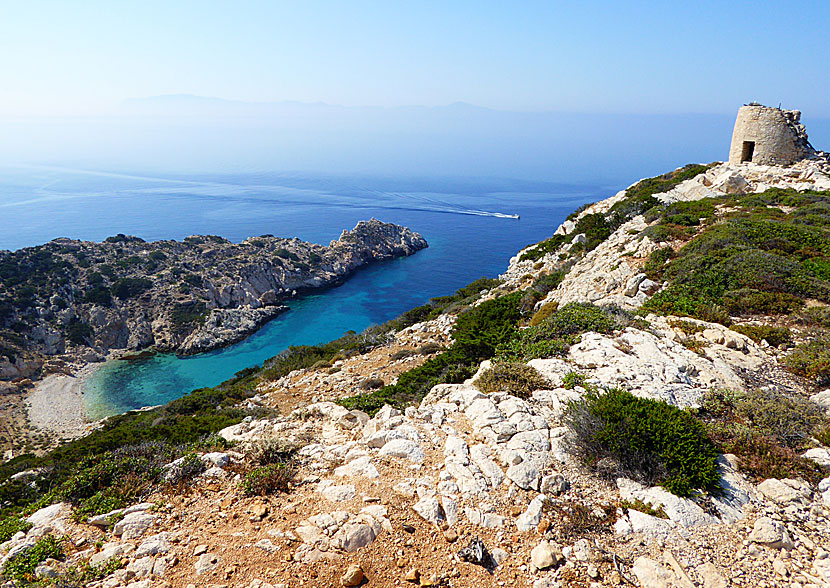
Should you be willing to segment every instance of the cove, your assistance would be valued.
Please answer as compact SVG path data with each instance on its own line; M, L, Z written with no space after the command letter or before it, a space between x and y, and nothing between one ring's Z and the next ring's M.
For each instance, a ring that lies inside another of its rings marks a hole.
M84 392L90 418L98 419L138 408L166 403L196 388L218 385L243 369L258 365L292 345L322 343L339 337L349 330L360 331L370 325L382 323L435 296L448 294L478 278L496 276L505 270L511 256L524 246L549 237L565 217L579 204L599 198L596 192L570 190L557 193L528 192L479 194L475 197L441 194L442 202L450 202L461 210L495 210L521 215L519 220L447 210L438 211L394 206L399 203L389 196L382 202L374 203L326 199L289 206L267 201L238 203L222 200L223 222L230 230L223 231L219 222L207 223L215 213L195 219L200 233L231 235L235 239L266 233L303 238L323 243L338 236L340 231L373 216L385 221L405 225L422 234L431 246L411 256L371 265L352 275L344 284L287 302L289 309L243 341L223 349L188 357L163 354L131 361L116 360L105 363L87 381ZM407 195L398 199L409 205L412 199Z

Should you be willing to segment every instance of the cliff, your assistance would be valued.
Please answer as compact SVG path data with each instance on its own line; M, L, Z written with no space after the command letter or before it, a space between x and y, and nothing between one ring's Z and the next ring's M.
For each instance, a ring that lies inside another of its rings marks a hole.
M215 389L195 392L165 407L126 415L38 461L21 458L5 466L19 484L28 483L29 524L0 547L5 562L33 552L52 534L70 537L66 554L41 564L39 575L66 578L85 562L112 566L85 579L92 588L217 585L269 588L303 583L312 586L532 586L536 588L634 585L646 588L830 585L830 357L830 165L808 160L787 168L744 164L693 165L638 182L616 195L575 212L545 241L518 252L501 279L480 281L405 314L394 322L320 346L291 350ZM60 466L80 456L106 457L107 470L93 460L70 472ZM53 504L30 515L46 488ZM173 446L196 437L202 445ZM219 434L204 441L206 429Z
M424 238L408 229L374 220L360 222L327 246L265 235L236 244L217 236L192 236L180 241L147 242L137 237L119 235L98 243L58 239L44 245L0 254L0 379L12 379L60 370L64 361L98 361L111 350L153 350L189 354L205 351L239 341L286 308L280 303L302 291L336 284L367 263L411 254L428 246Z

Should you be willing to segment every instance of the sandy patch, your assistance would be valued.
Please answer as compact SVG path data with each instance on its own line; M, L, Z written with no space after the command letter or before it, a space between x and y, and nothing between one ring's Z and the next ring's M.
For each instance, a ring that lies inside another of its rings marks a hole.
M75 375L53 374L35 383L34 387L27 395L25 402L29 422L32 426L49 432L61 438L76 438L86 433L92 421L87 413L83 390L86 381L99 368L101 364L91 364L77 370Z

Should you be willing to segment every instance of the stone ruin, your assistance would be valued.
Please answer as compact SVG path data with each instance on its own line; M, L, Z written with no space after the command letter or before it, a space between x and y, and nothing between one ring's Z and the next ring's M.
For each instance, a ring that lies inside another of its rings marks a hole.
M743 106L739 109L733 133L729 157L729 164L749 162L765 165L789 166L803 159L812 158L819 155L809 142L804 125L800 123L801 112L797 110L782 110L781 108L767 107L754 102Z

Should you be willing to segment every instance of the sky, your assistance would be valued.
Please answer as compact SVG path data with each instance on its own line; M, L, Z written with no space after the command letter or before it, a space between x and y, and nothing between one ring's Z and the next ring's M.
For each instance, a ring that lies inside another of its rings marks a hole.
M830 151L830 57L826 27L830 20L830 1L664 1L440 0L397 1L109 0L0 0L0 164L50 165L126 172L198 173L268 171L418 175L492 176L551 181L605 181L617 185L687 163L721 160L727 156L735 113L740 105L752 101L802 110L813 145Z
M382 0L224 1L92 1L3 0L0 26L0 116L43 115L109 115L118 112L124 99L179 93L255 102L301 101L353 106L445 105L460 101L499 110L613 113L733 113L738 105L752 100L801 109L816 117L830 117L830 55L826 25L830 22L830 1L729 0L686 2L651 0L557 2L553 1L419 0L415 2Z

